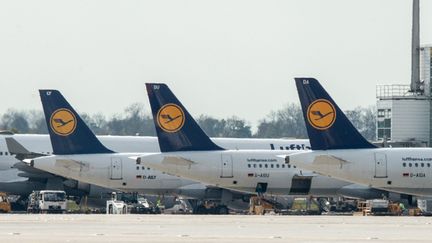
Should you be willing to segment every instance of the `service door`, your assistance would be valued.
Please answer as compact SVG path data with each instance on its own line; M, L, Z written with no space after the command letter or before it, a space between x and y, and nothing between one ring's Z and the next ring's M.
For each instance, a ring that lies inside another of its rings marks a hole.
M302 176L294 175L292 179L292 182L290 190L290 194L297 195L308 195L310 191L311 188L312 178L311 176Z
M233 176L233 166L232 157L231 155L223 154L222 153L221 170L221 177L226 178L234 177Z
M122 162L121 158L113 157L111 159L111 179L114 180L121 180L122 178Z
M382 153L375 153L375 178L387 178L387 161L386 154Z

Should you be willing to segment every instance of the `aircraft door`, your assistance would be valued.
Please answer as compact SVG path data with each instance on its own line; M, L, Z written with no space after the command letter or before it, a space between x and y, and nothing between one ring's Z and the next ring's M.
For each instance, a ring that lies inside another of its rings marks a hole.
M232 156L230 155L222 154L221 169L221 177L224 178L232 178L233 176L233 167Z
M311 187L312 181L312 177L310 176L302 176L294 175L292 179L292 182L290 190L290 194L299 195L305 195L309 194Z
M386 154L382 153L375 153L375 178L387 178L387 161Z
M111 180L121 180L122 178L122 162L121 158L113 157L111 159Z

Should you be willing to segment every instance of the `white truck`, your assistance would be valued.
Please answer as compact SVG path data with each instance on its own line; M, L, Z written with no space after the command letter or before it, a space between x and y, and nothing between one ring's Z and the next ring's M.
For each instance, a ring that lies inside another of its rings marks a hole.
M117 199L117 194L116 192L112 192L112 195L111 200L107 200L106 203L106 214L128 214L127 205L124 201L120 200Z
M39 191L34 191L30 194L29 199L27 211L29 213L65 213L67 209L67 203L66 194L64 191L52 190L43 190Z

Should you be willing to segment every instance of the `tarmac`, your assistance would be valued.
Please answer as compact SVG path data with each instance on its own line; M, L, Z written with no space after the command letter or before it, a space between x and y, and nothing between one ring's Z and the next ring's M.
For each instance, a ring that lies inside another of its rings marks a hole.
M432 242L432 217L350 216L280 216L276 215L264 216L236 215L80 215L69 214L61 215L52 215L2 214L0 218L0 242L142 242L274 242L407 242L411 241L422 242Z

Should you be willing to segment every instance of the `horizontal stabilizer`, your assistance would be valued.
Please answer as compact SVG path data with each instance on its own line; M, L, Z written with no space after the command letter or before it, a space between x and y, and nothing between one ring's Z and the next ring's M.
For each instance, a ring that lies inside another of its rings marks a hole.
M162 160L162 164L181 165L179 166L189 166L193 164L195 164L196 163L192 161L181 157L175 156L164 156L164 159Z
M320 155L316 156L314 161L313 164L317 165L338 166L342 167L343 164L350 163L350 162L332 155Z
M44 173L38 174L23 172L19 172L21 173L16 174L20 177L32 179L41 179L45 180L47 179L57 177L54 175L46 172Z
M45 154L33 152L32 152L27 149L21 144L12 137L7 137L5 139L8 150L10 153L16 155L15 157L19 160L22 161L25 159L30 159L44 156L48 156Z
M17 174L20 176L30 178L49 178L54 177L54 175L48 172L29 166L29 163L22 162L18 162L14 164L13 167L19 170L24 172L26 174L24 175Z
M59 167L63 167L69 170L76 171L81 171L81 172L85 171L89 171L89 164L84 163L79 161L68 159L57 159L55 165L55 166Z
M330 170L332 171L336 169L341 168L345 165L349 164L351 162L336 156L323 153L313 152L307 152L303 153L298 153L287 156L286 161L290 164L296 165L298 168L313 171L319 172L319 174L323 174L322 171Z

